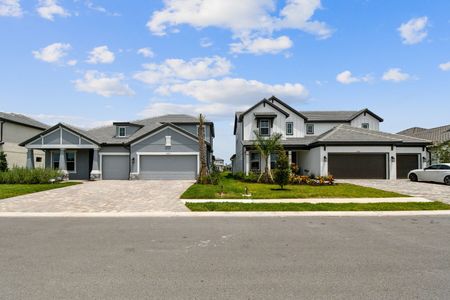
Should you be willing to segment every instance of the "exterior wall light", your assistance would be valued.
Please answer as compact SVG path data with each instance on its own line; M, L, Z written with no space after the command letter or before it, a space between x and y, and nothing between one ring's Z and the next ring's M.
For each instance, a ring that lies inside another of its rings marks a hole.
M133 157L132 160L132 164L136 163L135 162L135 157Z
M423 162L426 163L427 162L427 158L425 157L426 156L422 157Z
M327 156L324 156L323 159L324 162L327 162Z
M391 161L393 164L396 160L395 156L391 156Z

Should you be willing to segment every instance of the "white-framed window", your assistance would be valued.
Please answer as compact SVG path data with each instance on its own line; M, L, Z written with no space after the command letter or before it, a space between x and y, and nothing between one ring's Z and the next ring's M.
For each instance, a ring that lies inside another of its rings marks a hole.
M306 133L309 134L314 134L314 124L306 124Z
M66 160L66 168L69 173L76 173L76 151L67 151L65 152ZM60 154L59 151L52 151L51 154L51 167L54 169L59 169Z
M263 119L259 120L259 132L261 136L269 136L270 134L270 120L266 119Z
M118 127L118 137L126 137L126 127L125 127L121 126L123 127Z
M278 154L276 153L272 153L270 156L270 165L272 170L276 168L276 164L278 159Z
M167 147L171 147L172 143L171 145L171 136L165 136L165 146Z
M286 135L293 135L294 131L293 126L293 122L286 122Z
M361 127L364 129L369 129L370 127L369 123L362 123Z
M255 152L251 152L250 155L250 170L255 171L259 171L260 169L260 157L259 153Z

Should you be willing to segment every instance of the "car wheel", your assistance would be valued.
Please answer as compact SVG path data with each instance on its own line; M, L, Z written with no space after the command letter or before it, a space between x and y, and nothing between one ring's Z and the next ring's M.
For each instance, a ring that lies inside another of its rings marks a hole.
M444 182L446 185L450 185L450 176L448 176L444 178Z
M418 180L418 178L416 174L413 173L409 175L409 179L414 182L417 182Z

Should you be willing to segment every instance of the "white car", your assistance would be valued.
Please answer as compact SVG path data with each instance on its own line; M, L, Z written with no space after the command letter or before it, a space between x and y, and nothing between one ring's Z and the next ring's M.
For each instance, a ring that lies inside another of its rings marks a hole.
M445 183L446 185L450 185L450 163L442 163L438 164L432 165L423 169L419 169L413 170L409 172L408 177L410 180L415 182L420 181L432 182Z

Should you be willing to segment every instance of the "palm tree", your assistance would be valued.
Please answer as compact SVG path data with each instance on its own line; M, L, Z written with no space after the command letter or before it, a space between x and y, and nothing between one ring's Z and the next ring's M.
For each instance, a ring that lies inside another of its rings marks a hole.
M263 182L269 183L273 183L273 177L269 169L269 163L270 165L269 157L271 153L274 153L282 147L280 141L282 134L278 133L275 133L268 137L261 136L258 131L255 130L256 139L253 146L257 149L260 154L261 158L265 161L265 168L263 173L262 171L258 179L259 183L263 178Z
M200 170L198 179L198 183L205 184L209 183L208 182L208 174L207 161L206 154L205 133L205 120L204 116L200 113L199 119L198 138L199 142L200 162Z

